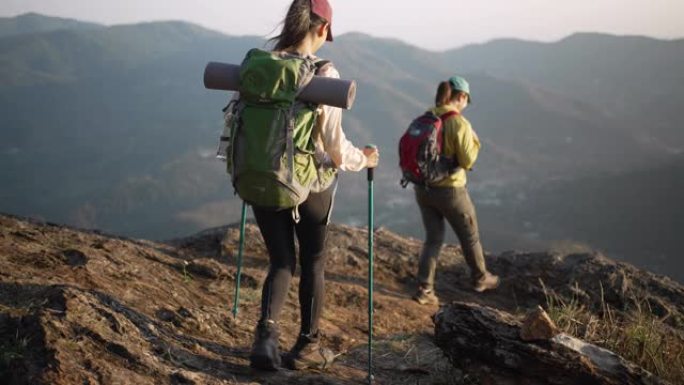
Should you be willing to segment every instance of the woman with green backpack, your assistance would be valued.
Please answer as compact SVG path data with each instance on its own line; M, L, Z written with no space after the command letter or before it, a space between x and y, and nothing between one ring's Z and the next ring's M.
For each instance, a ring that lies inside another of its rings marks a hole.
M444 116L443 129L443 155L448 158L454 158L457 162L458 168L448 176L429 186L415 185L415 194L425 228L426 238L421 252L417 277L418 286L413 298L421 304L436 304L440 301L434 293L434 281L437 259L444 241L445 229L445 218L455 232L459 239L465 259L470 269L473 290L480 292L496 288L500 279L486 270L482 246L480 240L475 209L466 187L466 171L473 167L481 146L479 139L469 121L461 114L471 101L469 83L461 76L455 76L439 84L435 99L436 106L431 110L434 115L439 117Z
M309 140L317 167L316 183L310 186L308 198L293 209L278 209L252 204L255 218L269 253L270 263L268 274L263 286L261 305L261 315L256 328L255 338L250 355L250 365L254 368L264 370L277 370L282 364L291 369L300 369L308 367L324 368L331 363L333 355L321 346L321 336L319 322L323 308L324 290L325 243L328 223L333 204L337 170L356 171L377 166L379 154L375 149L359 149L347 140L341 125L341 109L328 106L319 106L316 110L317 117ZM331 63L322 61L313 55L325 42L333 40L330 29L332 21L332 9L327 0L294 0L290 6L280 34L271 40L276 43L273 52L279 55L292 55L316 62L316 75L339 78L339 74ZM293 347L281 358L278 343L278 321L288 293L291 280L296 268L295 236L299 243L299 261L301 268L299 296L301 322L299 335Z

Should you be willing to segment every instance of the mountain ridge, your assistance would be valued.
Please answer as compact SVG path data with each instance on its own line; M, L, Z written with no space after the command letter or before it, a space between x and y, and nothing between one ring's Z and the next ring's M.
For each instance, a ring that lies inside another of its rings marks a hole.
M223 165L211 158L221 126L221 111L230 94L204 90L200 76L208 61L240 62L248 48L265 46L260 37L232 37L184 23L157 22L100 28L94 32L66 31L0 38L0 184L0 211L149 238L163 239L226 223L239 216L240 201L235 199ZM509 196L529 196L537 187L558 179L571 181L608 172L624 173L664 165L684 147L678 104L684 82L676 68L679 51L661 53L655 45L653 61L662 69L659 82L668 86L647 91L646 110L632 111L606 105L628 103L635 94L619 82L609 84L614 93L607 98L593 92L591 80L569 86L575 78L561 79L565 67L523 56L514 62L486 59L467 68L448 55L428 51L394 40L352 34L324 47L321 56L332 59L344 78L358 80L357 101L353 110L345 112L343 124L348 138L355 144L378 143L382 152L376 183L378 221L393 230L419 237L423 235L414 220L419 217L411 191L398 188L396 142L410 120L431 106L436 83L451 76L454 69L463 70L473 86L474 103L465 113L484 143L476 168L469 176L469 188L478 209L485 247L498 252L527 242L525 217L503 218L499 205L518 202ZM335 219L347 223L364 223L366 212L357 202L365 200L366 180L358 174L341 175ZM514 64L529 72L541 66L545 75L559 83L510 74ZM577 63L576 77L593 80L594 64ZM637 77L645 70L629 65L623 76ZM560 193L551 207L564 207L567 198ZM506 72L484 71L502 64ZM601 71L620 73L623 67L618 66ZM607 41L621 41L620 37L608 37ZM657 202L665 207L677 202ZM522 68L526 60L535 66ZM608 249L610 256L621 256ZM621 63L619 57L608 62Z
M13 16L0 17L0 25L30 20L36 24L65 25L62 29L71 29L89 26L99 28L127 27L132 26L154 24L189 24L198 29L229 37L244 37L265 38L254 35L238 35L224 32L195 23L177 19L121 23L109 25L69 18L48 15L35 12L29 12ZM431 50L425 49L426 52L435 53L455 51L470 47L488 45L501 42L526 43L548 45L553 45L562 42L588 38L613 39L626 39L647 40L653 42L684 42L684 37L663 38L632 34L622 34L602 32L593 32L585 31L571 33L566 36L550 41L519 38L493 38L483 42L466 44L459 47L447 48L443 50ZM351 40L355 39L366 40L386 41L414 47L419 46L396 38L375 36L366 32L351 31L338 35L343 40ZM44 32L51 31L38 28ZM0 38L5 36L0 32Z
M105 27L103 25L95 23L80 21L75 19L50 16L46 16L38 13L31 12L11 17L0 17L0 38L16 35L45 32L49 32L57 30L70 29L86 29L91 30Z

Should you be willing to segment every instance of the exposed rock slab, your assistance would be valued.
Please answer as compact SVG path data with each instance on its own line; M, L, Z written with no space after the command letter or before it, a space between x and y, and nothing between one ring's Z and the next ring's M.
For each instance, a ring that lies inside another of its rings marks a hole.
M667 383L609 351L561 333L550 339L531 342L524 341L520 336L521 322L511 314L478 304L456 302L440 309L434 316L436 341L455 366L473 371L479 368L487 368L485 376L492 378L501 378L495 383L508 383L506 378L516 378L515 383L533 384L584 385L658 385Z

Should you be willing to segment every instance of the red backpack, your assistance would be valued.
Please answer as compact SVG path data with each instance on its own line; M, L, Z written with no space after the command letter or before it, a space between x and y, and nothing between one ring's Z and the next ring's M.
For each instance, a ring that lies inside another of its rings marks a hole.
M456 171L458 164L455 158L448 158L442 155L443 147L443 122L453 116L458 115L458 111L449 111L439 117L429 111L413 120L399 142L399 164L403 175L401 181L402 188L407 186L409 182L424 186L436 183Z

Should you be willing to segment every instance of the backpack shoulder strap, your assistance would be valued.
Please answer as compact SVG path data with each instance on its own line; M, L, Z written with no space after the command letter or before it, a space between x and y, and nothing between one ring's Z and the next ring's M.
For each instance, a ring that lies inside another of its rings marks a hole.
M457 111L451 110L439 116L440 120L445 121L449 118L453 116L459 115L459 113Z
M323 69L329 65L332 65L332 61L328 60L321 59L314 62L315 68L315 74L318 75Z
M440 115L440 119L444 125L447 119L459 115L459 111L452 110ZM458 154L454 153L453 158L453 162L454 166L453 167L452 172L454 172L458 166L458 162L457 155Z
M325 65L333 63L331 62L333 61L322 59L315 61L315 63L314 63L317 69L320 69L324 67Z

